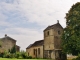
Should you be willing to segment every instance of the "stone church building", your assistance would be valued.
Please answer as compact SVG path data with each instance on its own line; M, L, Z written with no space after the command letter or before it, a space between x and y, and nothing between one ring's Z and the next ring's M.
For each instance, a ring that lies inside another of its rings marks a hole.
M0 52L8 51L12 49L13 45L14 46L16 47L16 51L19 52L20 51L20 47L17 45L16 44L16 40L8 36L7 35L6 33L5 36L2 38L0 38Z
M37 44L34 43L32 44L26 48L26 51L29 56L32 56L33 58L49 58L49 59L62 60L63 56L61 52L63 50L61 49L61 36L63 32L63 27L60 24L58 20L56 24L49 26L43 31L44 32L44 40L43 40L42 44L40 44L41 42L38 41ZM35 49L36 49L36 52L35 52ZM40 45L38 46L38 44ZM37 48L35 48L36 46ZM34 56L36 54L36 56ZM65 60L64 58L63 60ZM39 56L42 55L42 56ZM38 50L38 49L40 49ZM35 45L34 44L35 44ZM34 46L33 46L34 45ZM38 54L39 53L39 54Z

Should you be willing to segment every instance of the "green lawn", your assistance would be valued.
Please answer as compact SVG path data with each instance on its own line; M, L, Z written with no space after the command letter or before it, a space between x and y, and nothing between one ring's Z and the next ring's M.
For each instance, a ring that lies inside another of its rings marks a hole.
M16 59L4 58L0 58L0 60L48 60L46 59Z

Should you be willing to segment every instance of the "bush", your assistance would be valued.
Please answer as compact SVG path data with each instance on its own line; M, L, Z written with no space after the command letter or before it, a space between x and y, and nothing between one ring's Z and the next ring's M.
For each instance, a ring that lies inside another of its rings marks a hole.
M8 53L7 53L2 56L5 58L11 58L11 55Z
M0 52L0 57L3 57L4 56L4 52Z
M80 60L80 53L77 58L71 59L74 60Z
M31 56L27 56L26 52L22 51L20 52L16 52L16 58L21 59L31 59L32 57Z
M11 58L24 59L32 59L32 57L31 56L27 56L26 52L22 51L20 52L13 53L9 52L6 52L0 53L0 57L7 58Z
M25 59L27 58L27 56L26 52L22 51L21 54L22 58Z
M16 54L16 58L19 58L20 56L20 52L16 52L15 56Z
M27 59L32 59L32 57L31 56L27 56Z

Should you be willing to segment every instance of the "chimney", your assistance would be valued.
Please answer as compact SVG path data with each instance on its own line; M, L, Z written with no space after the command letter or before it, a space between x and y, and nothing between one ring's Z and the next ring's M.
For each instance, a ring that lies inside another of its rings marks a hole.
M7 37L7 34L5 34L5 37Z
M59 20L57 20L57 23L59 23Z

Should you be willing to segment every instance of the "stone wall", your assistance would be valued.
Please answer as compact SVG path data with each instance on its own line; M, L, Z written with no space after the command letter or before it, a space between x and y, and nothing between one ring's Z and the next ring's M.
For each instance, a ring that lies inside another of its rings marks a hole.
M61 36L63 32L63 28L61 27L59 23L56 24L51 26L50 26L45 30L44 31L44 58L49 58L58 60L56 59L60 58L61 44Z
M26 51L28 56L32 56L34 58L43 58L43 46L34 46L36 47L32 47L28 49L26 49ZM39 51L38 50L40 47L40 54L38 53ZM34 48L35 50L35 55L34 52ZM36 52L36 50L37 50L37 51Z
M16 41L5 39L6 40L1 39L0 41L1 45L0 49L2 52L7 51L13 47L16 43Z
M54 32L53 31L55 30L52 29L44 31L44 50L53 50L54 48Z
M16 40L8 36L7 35L6 33L5 36L2 38L0 38L0 52L2 52L6 51L7 52L13 48L14 45L16 49L16 51L20 51L20 47L16 45Z

